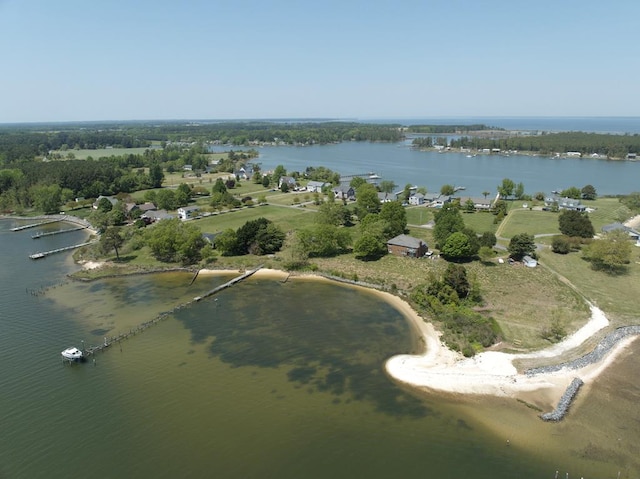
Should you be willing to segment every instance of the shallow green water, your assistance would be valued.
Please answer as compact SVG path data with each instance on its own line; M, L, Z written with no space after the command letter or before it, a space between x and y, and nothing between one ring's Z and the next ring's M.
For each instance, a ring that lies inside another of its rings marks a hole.
M162 322L96 356L96 364L63 365L58 354L69 345L99 343L104 335L113 335L131 328L223 282L227 278L202 276L189 288L190 274L176 273L118 278L89 283L68 282L64 276L71 266L63 254L35 262L26 258L32 247L30 233L8 233L9 222L0 220L0 244L5 252L0 273L1 327L0 424L0 477L63 477L80 474L95 477L219 477L294 478L305 477L552 478L556 470L570 472L570 477L615 477L626 450L617 456L579 444L549 453L543 443L562 444L573 439L589 423L598 446L603 427L593 423L598 411L580 416L588 407L577 407L576 420L555 428L540 424L534 412L513 401L464 400L416 395L396 386L383 372L384 359L416 348L405 318L371 293L337 285L307 281L249 280L182 310ZM513 428L531 430L531 440L506 446L504 434L492 432L492 419L483 420L485 413L513 423ZM638 418L623 405L614 413L632 421ZM593 461L592 451L605 459ZM74 239L65 233L67 245Z

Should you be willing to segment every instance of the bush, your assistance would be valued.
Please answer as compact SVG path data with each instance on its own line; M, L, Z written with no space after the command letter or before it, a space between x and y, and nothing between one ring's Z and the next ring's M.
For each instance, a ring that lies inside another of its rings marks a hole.
M568 254L571 250L571 244L566 236L556 236L552 241L552 252L559 254Z

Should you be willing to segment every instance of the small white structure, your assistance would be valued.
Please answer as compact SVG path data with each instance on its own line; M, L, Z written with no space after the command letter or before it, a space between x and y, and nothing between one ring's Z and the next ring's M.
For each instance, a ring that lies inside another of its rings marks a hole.
M533 258L527 255L523 257L522 261L525 266L533 268L537 266L537 261Z

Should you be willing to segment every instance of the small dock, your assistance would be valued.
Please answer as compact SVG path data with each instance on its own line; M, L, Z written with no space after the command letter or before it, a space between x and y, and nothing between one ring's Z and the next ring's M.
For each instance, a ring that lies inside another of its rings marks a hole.
M24 225L12 228L11 229L10 231L15 232L23 230L40 226L60 221L60 219L52 219L48 220L42 221L38 223Z
M53 254L74 249L84 246L86 246L94 243L96 241L89 241L91 242L80 243L82 244L73 245L52 250L43 252L39 252L29 255L29 259L40 259Z
M249 277L255 273L263 267L263 265L259 265L259 266L251 270L247 271L241 275L207 292L201 296L195 297L193 301L199 301L214 294L235 284Z
M34 235L32 235L32 239L38 239L42 237L55 235L70 232L86 229L85 225L79 227L61 230L42 233L38 233Z
M110 337L104 337L104 341L101 344L85 348L83 343L82 349L85 359L112 346L116 343L120 343L123 340L142 332L151 326L159 322L175 312L231 286L251 276L263 267L262 264L257 267L244 273L237 277L207 292L201 296L198 296L187 302L179 305L169 311L162 313L150 320L140 324L126 332ZM192 282L196 279L193 277Z

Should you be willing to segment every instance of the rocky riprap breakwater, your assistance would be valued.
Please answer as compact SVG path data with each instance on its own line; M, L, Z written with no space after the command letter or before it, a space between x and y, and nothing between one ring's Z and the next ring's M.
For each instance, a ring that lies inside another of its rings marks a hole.
M541 374L557 372L564 369L576 370L601 361L619 341L629 336L640 334L640 326L627 326L618 328L604 337L593 350L587 354L577 359L555 365L533 368L525 371L525 374L530 377ZM542 414L540 418L546 421L559 421L563 419L576 395L583 384L582 380L576 377L565 391L554 411Z

